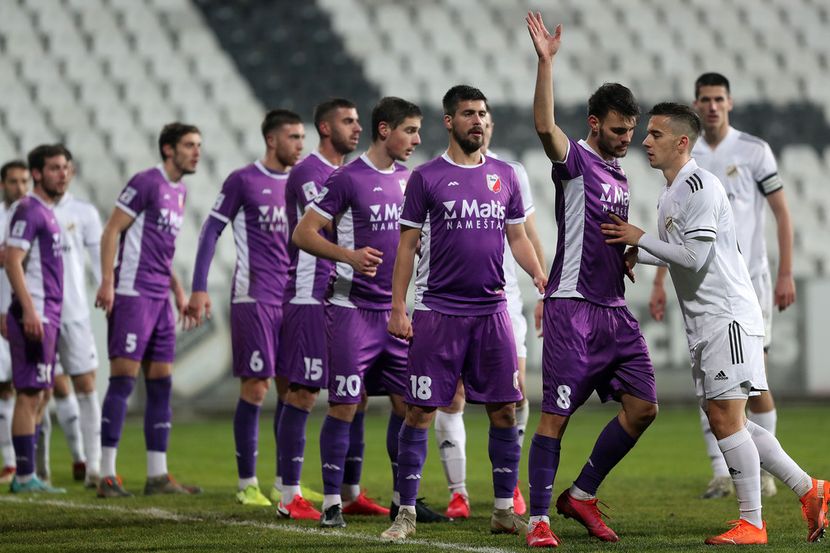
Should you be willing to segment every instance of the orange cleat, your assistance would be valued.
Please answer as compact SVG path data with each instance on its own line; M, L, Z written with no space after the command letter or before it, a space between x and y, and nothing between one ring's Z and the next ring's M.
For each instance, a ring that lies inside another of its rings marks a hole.
M378 504L373 500L365 495L365 494L362 490L357 498L343 507L342 512L345 515L357 515L380 516L385 516L389 515L390 510Z
M710 545L756 545L767 544L767 537L766 524L764 521L762 528L758 528L745 520L742 519L728 522L733 525L731 529L719 535L711 537L705 540L705 544Z
M527 508L525 500L522 494L518 482L514 490L513 497L514 507L514 511L517 515L522 516L527 512Z
M557 547L562 543L560 538L559 538L552 532L548 523L543 521L541 521L533 525L531 530L526 534L526 542L529 547L544 547L553 548Z
M460 493L453 493L453 494L446 510L446 516L453 519L468 519L470 515L470 506L468 497Z
M619 541L618 535L610 528L605 523L602 518L605 514L601 512L597 506L598 499L596 498L589 500L577 500L570 495L567 488L559 497L556 502L556 506L557 512L567 518L572 518L583 525L588 531L589 535L596 537L602 541L613 542Z
M828 525L828 502L830 499L830 482L813 478L813 485L810 491L803 495L800 499L802 506L802 515L808 524L808 529L807 542L813 542L819 541L823 536Z
M321 513L315 509L311 503L300 495L296 495L288 505L283 505L281 500L277 507L278 514L283 517L298 520L310 520L319 521L321 517Z
M10 484L16 472L16 467L10 466L5 466L0 473L0 484Z

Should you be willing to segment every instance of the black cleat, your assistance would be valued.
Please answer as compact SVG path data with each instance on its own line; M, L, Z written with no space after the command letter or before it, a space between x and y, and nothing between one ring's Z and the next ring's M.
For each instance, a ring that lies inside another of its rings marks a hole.
M324 511L320 520L320 526L323 528L342 528L346 527L346 523L343 517L341 505L337 504L338 505L333 505Z
M416 511L416 521L420 523L450 522L452 519L431 509L423 500L423 498L418 498L415 505ZM390 505L390 520L395 521L399 510L399 505L392 503Z

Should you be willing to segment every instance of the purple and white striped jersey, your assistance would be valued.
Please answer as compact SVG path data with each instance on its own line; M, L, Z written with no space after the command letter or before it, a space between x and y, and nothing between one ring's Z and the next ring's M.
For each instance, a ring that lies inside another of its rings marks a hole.
M606 161L583 140L576 142L570 139L565 161L553 163L552 175L556 191L555 213L558 230L557 247L545 296L550 297L581 298L602 306L625 306L623 277L624 273L624 245L607 245L600 227L601 223L610 222L610 212L624 220L628 220L629 200L629 189L626 176L616 160Z
M62 232L52 208L33 192L13 204L9 218L8 234L6 240L6 245L27 251L27 256L24 262L24 271L26 287L43 322L59 325L63 298L63 285ZM18 297L12 292L12 306L19 303Z
M391 280L400 236L398 220L409 171L404 165L396 163L387 170L378 170L365 155L334 171L312 205L313 209L327 219L334 221L337 244L342 247L355 250L369 246L381 251L383 260L373 278L356 272L348 263L335 263L336 278L329 301L338 306L375 310L391 310Z
M290 262L284 300L296 304L320 304L325 299L334 264L329 260L316 257L298 248L290 239L299 221L318 194L331 174L338 167L331 164L316 150L292 168L287 180L285 196L286 212L288 223L288 251ZM333 236L321 229L321 235L333 242Z
M184 183L173 183L168 180L163 168L159 165L134 175L115 202L117 207L135 219L121 235L115 278L115 294L156 298L167 298L169 293L176 238L183 223L183 216L186 194Z
M478 165L462 166L455 163L445 154L416 168L409 180L400 222L406 226L421 229L420 257L415 283L415 309L430 309L449 315L479 316L501 312L506 308L503 263L506 238L506 224L519 224L525 221L525 211L515 171L508 163L484 155Z
M232 285L232 303L255 301L273 305L282 305L288 269L288 224L286 216L285 190L288 173L271 172L259 160L231 173L226 180L209 215L224 224L231 223L236 247L237 258Z

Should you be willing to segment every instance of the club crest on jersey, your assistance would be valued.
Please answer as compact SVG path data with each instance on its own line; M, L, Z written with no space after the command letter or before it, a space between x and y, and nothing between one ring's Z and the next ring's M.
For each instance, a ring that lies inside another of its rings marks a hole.
M671 216L667 216L665 219L665 227L666 231L671 231L673 227L673 220Z
M495 174L487 174L486 177L487 185L489 190L495 193L500 192L501 188L501 181L499 175Z
M306 202L310 202L314 200L317 195L317 189L316 185L314 181L310 181L302 184L302 188L304 196L305 196Z
M729 177L734 177L738 175L738 169L737 165L730 165L726 170L726 175Z

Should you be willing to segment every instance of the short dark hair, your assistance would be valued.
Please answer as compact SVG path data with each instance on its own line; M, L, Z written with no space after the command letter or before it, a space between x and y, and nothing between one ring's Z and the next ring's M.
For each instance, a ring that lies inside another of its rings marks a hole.
M266 114L261 126L262 137L265 137L272 132L278 129L284 125L293 124L302 124L302 119L298 114L292 111L285 109L272 109Z
M614 111L625 117L632 117L637 118L640 114L640 108L630 89L618 83L604 83L590 97L588 103L588 116L592 115L601 120L605 118L609 112Z
M61 143L58 143L54 145L56 146L62 150L64 155L68 162L73 160L73 156L71 152L65 145Z
M8 175L9 171L16 169L28 170L28 166L23 160L19 159L15 159L7 162L0 167L0 181L5 182Z
M699 115L691 108L684 104L669 102L663 102L655 105L648 114L651 116L665 116L669 118L673 124L682 127L681 132L689 137L690 143L690 151L702 131L702 124Z
M372 138L373 142L379 139L379 134L378 127L381 122L385 122L393 129L398 126L410 117L422 117L422 113L419 107L413 103L398 97L387 96L381 99L375 106L372 111L371 117L372 125Z
M697 99L699 94L700 88L704 86L721 86L725 87L727 94L730 94L730 84L728 79L722 74L714 72L708 72L699 76L695 82L695 99Z
M66 156L66 150L62 145L56 144L43 144L36 147L29 152L27 157L30 170L35 170L42 171L45 165L45 160L57 156Z
M449 89L445 94L442 100L442 104L445 115L453 116L458 108L459 103L463 101L475 101L479 100L483 101L489 112L489 107L486 97L480 89L467 85L456 85Z
M319 135L321 123L333 112L340 108L351 109L356 108L356 104L348 99L342 98L332 98L317 105L314 110L313 119L314 125Z
M198 128L194 125L178 122L174 122L165 125L161 131L158 141L159 152L163 161L166 159L163 148L166 144L174 148L178 143L182 137L188 134L193 133L201 134Z

